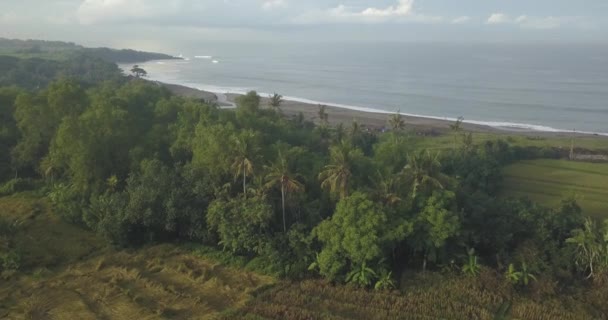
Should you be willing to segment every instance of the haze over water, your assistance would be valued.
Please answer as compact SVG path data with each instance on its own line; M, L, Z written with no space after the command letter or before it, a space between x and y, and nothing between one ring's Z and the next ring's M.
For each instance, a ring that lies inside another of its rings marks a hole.
M253 90L263 93L277 92L283 95L327 103L371 108L425 116L455 118L462 116L469 120L487 122L493 125L513 125L544 130L571 130L608 133L608 46L596 45L488 45L375 43L355 44L334 43L306 44L274 44L212 43L206 42L192 45L181 53L187 60L152 62L141 64L148 72L151 79L190 86L217 92L242 92Z

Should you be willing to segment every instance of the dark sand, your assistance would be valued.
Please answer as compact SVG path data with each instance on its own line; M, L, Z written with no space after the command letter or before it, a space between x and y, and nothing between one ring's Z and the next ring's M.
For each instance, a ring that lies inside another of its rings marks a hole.
M388 127L387 121L391 114L355 110L327 105L326 110L331 125L342 123L346 125L356 121L367 128L378 130ZM588 134L562 132L548 132L511 128L500 128L482 125L463 123L461 128L466 131L487 133L524 135L538 137L555 137L592 136ZM216 103L222 107L234 107L234 100L240 95L234 94L217 94L179 85L169 84L163 84L174 93L185 97L201 99L212 103ZM410 116L402 116L406 126L420 134L434 135L447 132L454 121ZM283 114L288 117L292 117L302 113L305 119L318 123L318 117L319 105L287 100L282 103L281 108ZM270 107L268 98L262 97L262 107ZM607 136L598 136L598 138L608 138Z

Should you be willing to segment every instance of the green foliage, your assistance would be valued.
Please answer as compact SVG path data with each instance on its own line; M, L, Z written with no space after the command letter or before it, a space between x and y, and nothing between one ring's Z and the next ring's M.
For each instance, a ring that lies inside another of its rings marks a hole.
M471 249L467 251L468 257L466 262L462 267L461 269L464 274L474 277L479 275L481 270L481 267L478 262L478 256L475 255L475 249Z
M79 224L83 223L83 209L86 208L86 199L79 189L73 185L63 184L56 184L51 190L48 195L48 197L53 206L54 212L68 222Z
M522 262L520 270L517 270L513 263L509 264L508 268L505 274L505 278L510 282L515 285L528 286L531 281L536 281L537 279L535 275L531 273L527 266L525 262Z
M321 274L331 279L337 279L350 265L360 267L372 262L378 261L411 231L411 225L398 217L394 217L379 205L371 201L368 196L362 193L357 192L352 195L343 199L338 203L335 214L331 218L324 221L317 226L313 232L323 245L318 257L318 263Z
M378 275L378 279L375 284L374 287L375 290L391 290L396 288L395 281L394 281L392 276L392 272L386 271L387 270L382 270Z
M346 277L346 282L351 283L364 288L369 287L377 276L373 269L369 268L364 261L360 266L358 266L348 273Z
M31 179L16 178L8 181L0 186L0 196L12 195L16 193L25 191L32 190L36 187L36 182Z
M0 252L0 271L4 273L5 272L13 272L19 270L21 263L21 256L16 250L11 250L7 252Z
M327 189L334 196L341 199L349 195L349 192L351 187L353 174L352 169L363 156L362 151L343 141L340 145L331 147L330 152L330 164L325 166L319 175L319 179L321 182L321 187Z
M268 231L272 215L272 209L263 198L253 197L245 198L241 197L237 197L227 200L218 199L212 202L209 207L207 214L207 220L210 230L217 233L219 240L219 244L226 249L238 253L261 253L268 242Z

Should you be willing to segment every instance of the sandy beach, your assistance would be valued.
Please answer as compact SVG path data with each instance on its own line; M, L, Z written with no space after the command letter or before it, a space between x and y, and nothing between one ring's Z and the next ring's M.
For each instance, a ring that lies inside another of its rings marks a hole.
M381 130L387 127L387 123L390 113L361 111L340 107L326 106L326 112L329 116L329 121L332 126L341 123L346 125L356 121L365 127L376 130ZM474 132L531 136L540 137L566 137L579 136L583 137L596 136L600 138L604 138L608 141L608 137L581 133L561 132L548 132L506 127L496 127L467 123L462 123L463 130ZM238 94L231 94L213 93L179 85L161 83L175 94L186 97L200 99L217 104L222 107L234 107ZM446 133L455 121L404 115L402 117L407 127L421 135L434 135ZM285 100L281 106L282 113L289 118L302 113L305 119L318 123L318 115L319 105L289 100ZM268 97L262 97L262 107L270 107Z

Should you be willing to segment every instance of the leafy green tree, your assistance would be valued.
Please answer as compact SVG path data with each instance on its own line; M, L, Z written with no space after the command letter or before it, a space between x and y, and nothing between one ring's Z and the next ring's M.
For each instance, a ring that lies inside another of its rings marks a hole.
M128 112L119 105L114 104L111 98L101 94L93 101L93 105L78 117L68 117L63 120L54 139L45 163L60 172L65 172L73 184L82 190L95 191L103 190L106 179L113 175L123 178L127 176L130 168L129 151L135 142L131 132Z
M260 106L261 98L256 91L251 91L244 95L237 97L236 102L238 111L248 115L255 114L258 112Z
M326 165L323 170L319 175L319 179L322 183L321 184L322 188L329 190L331 194L338 196L341 199L346 197L349 193L352 180L352 168L356 161L363 157L362 152L358 149L354 148L349 144L345 142L341 144L330 148L330 164Z
M14 115L21 137L13 152L13 163L15 167L26 169L37 169L42 158L47 154L52 140L57 130L64 118L78 116L84 109L87 104L87 96L81 86L75 81L68 79L60 79L50 84L46 90L36 93L19 95L15 102L15 111Z
M13 115L15 110L15 99L22 93L21 90L15 87L9 87L7 88L0 88L0 182L1 182L9 178L13 172L11 167L11 151L17 143L19 138L19 131Z
M283 155L281 151L279 151L277 161L270 166L266 167L267 172L266 179L268 188L279 187L281 191L281 203L282 209L283 231L287 232L286 221L286 207L285 209L286 198L289 193L303 191L304 187L302 183L297 180L297 174L293 174L290 170L289 163L287 157Z
M238 197L227 200L219 199L212 202L208 209L207 216L207 222L210 230L217 233L219 237L219 244L228 250L238 253L262 253L268 241L268 234L272 217L272 209L263 198L251 197L246 199L242 197Z
M361 270L366 268L369 263L377 262L386 256L397 243L406 237L411 231L411 225L406 221L398 217L393 216L378 204L371 201L367 195L356 191L350 196L343 198L338 204L334 216L322 222L312 231L322 244L322 248L317 260L321 275L333 280L340 278L347 273L357 269Z
M148 76L147 75L147 71L146 71L138 65L134 65L130 71L136 78L140 78Z
M422 253L423 257L422 268L425 272L428 260L436 261L438 252L446 245L448 240L459 234L460 230L460 222L458 217L453 211L455 197L454 193L446 191L439 191L434 193L431 197L427 199L422 210L417 216L414 221L414 231L408 242L413 246L414 251Z

